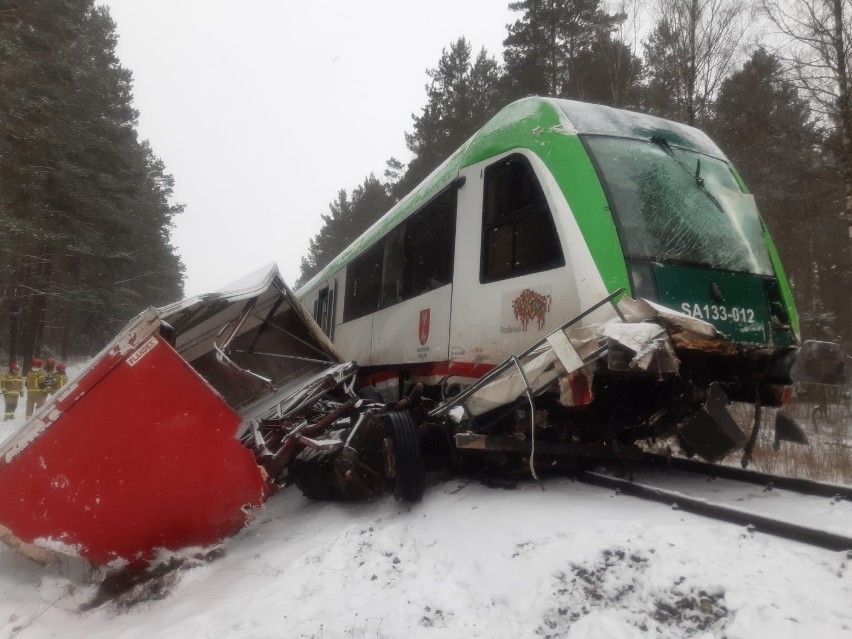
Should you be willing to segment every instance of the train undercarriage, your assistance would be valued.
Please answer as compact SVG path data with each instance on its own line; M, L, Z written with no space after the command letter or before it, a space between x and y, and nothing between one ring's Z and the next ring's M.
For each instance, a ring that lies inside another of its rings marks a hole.
M615 304L616 293L597 305L611 304L615 315L612 322L590 327L577 327L577 317L519 356L509 358L488 375L431 412L430 417L450 417L456 447L461 450L550 456L602 457L638 454L637 443L663 440L674 436L685 453L714 461L742 448L744 465L748 463L762 407L781 407L790 401L796 349L755 348L730 343L709 324L643 300L624 299ZM834 377L837 382L839 354L828 358L825 346L810 354L812 371L799 371L799 380ZM726 409L731 401L745 401L755 405L755 423L750 432L743 430ZM775 434L778 439L805 442L800 428L783 416Z

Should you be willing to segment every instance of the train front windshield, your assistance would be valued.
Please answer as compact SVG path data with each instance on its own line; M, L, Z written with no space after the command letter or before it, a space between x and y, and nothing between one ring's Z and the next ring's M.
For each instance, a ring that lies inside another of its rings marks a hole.
M743 192L728 166L722 161L702 154L671 146L662 139L641 140L587 135L584 141L595 162L617 224L626 258L677 263L721 270L773 276L773 269L764 240L764 234L753 198Z

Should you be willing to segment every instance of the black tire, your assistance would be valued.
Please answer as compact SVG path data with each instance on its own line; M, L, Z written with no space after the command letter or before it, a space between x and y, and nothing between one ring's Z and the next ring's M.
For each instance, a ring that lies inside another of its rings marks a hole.
M392 428L394 452L396 460L396 480L394 490L394 496L401 501L416 502L420 501L425 490L425 473L420 432L419 427L409 412L388 413Z
M331 500L335 498L335 490L329 472L324 465L320 455L313 455L311 459L306 459L300 455L291 462L287 470L289 478L302 493L306 497L313 500Z
M361 388L357 391L358 396L365 400L372 401L380 403L385 403L384 400L378 390L372 385L368 385Z

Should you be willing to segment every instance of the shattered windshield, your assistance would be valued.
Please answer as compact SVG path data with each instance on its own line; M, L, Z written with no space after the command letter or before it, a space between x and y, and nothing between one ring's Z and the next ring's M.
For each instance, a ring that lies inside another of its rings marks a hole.
M773 270L765 245L763 231L753 197L743 193L726 163L708 156L668 145L662 138L652 138L648 141L588 135L584 140L596 163L618 226L626 256L630 258L673 261L732 271L771 275Z

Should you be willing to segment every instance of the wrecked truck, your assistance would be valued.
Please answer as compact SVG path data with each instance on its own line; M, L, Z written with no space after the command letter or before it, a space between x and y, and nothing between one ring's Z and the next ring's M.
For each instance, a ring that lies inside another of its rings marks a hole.
M296 477L308 493L317 482L310 473L323 474L315 496L362 497L390 488L402 498L417 499L423 491L423 474L416 423L405 413L373 417L384 405L358 396L353 389L357 365L341 361L337 352L272 265L219 292L192 297L166 307L148 309L128 324L88 365L0 447L0 540L32 559L46 565L61 555L80 556L98 565L121 567L148 562L160 551L214 545L236 532L283 482L282 474L300 456L310 459L312 450L322 457L346 448L330 468L305 462Z

